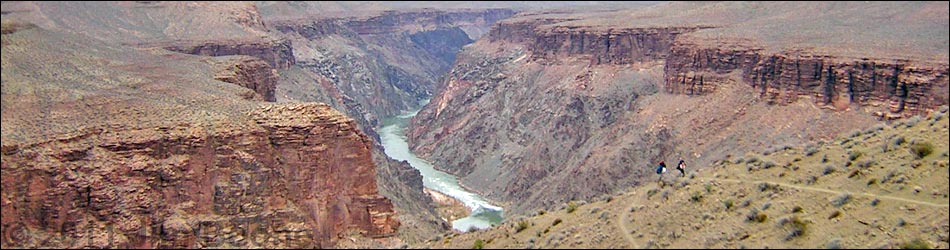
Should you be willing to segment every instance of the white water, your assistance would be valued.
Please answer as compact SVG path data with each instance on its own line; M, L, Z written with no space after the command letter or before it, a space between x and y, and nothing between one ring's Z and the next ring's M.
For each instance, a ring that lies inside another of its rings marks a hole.
M472 228L484 229L500 223L503 217L503 209L488 202L477 194L469 192L460 186L457 178L447 173L436 170L429 162L419 158L409 150L405 129L410 119L417 114L417 110L384 120L382 128L378 131L386 154L391 158L401 161L407 161L413 167L419 170L423 178L424 186L455 198L472 210L471 215L451 222L453 229L464 232Z

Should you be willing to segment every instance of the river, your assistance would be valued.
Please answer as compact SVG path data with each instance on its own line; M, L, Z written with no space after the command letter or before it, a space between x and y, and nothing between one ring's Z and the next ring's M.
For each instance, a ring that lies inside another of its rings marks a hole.
M452 197L460 201L472 211L468 217L455 220L451 222L453 229L465 232L472 228L484 229L499 224L503 219L503 208L493 205L477 194L468 191L461 187L457 177L435 169L432 164L425 160L419 158L410 151L405 131L410 119L417 114L419 110L415 110L383 120L383 128L378 130L385 152L389 157L399 161L406 161L413 167L419 170L423 178L424 186Z

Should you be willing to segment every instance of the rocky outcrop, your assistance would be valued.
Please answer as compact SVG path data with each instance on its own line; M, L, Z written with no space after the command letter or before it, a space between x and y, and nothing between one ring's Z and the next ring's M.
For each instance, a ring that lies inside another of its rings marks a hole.
M588 27L549 25L553 23L576 20L570 19L544 18L546 19L507 22L501 23L490 32L489 40L493 42L502 41L516 43L523 43L532 53L532 59L547 61L570 60L588 60L592 64L616 64L620 65L661 60L665 59L676 37L681 34L712 27L707 26L643 28L624 28L592 29Z
M232 57L216 58L216 71L214 79L235 84L253 90L257 95L245 99L257 99L272 102L276 101L275 93L275 88L279 78L275 69L259 58L247 56L236 56Z
M377 193L375 168L370 153L371 142L357 130L352 120L323 104L294 104L262 106L248 115L249 123L208 127L186 125L127 130L87 129L74 136L33 144L4 143L3 160L2 242L4 247L59 247L178 248L229 247L302 248L331 246L342 233L353 229L371 237L392 235L399 226L390 201Z
M509 9L460 10L448 11L426 9L418 11L386 11L379 15L366 18L354 18L346 21L345 26L359 34L363 35L372 34L386 34L404 31L407 31L412 33L440 28L453 27L484 26L488 26L500 20L514 15L514 11Z
M692 44L678 44L671 49L665 67L665 87L669 93L696 95L707 94L716 90L717 85L723 84L723 76L734 71L762 97L770 103L785 104L793 103L803 96L811 96L816 104L836 109L853 104L875 107L875 115L887 119L893 119L929 113L939 106L948 104L948 64L893 59L854 59L823 55L815 55L805 51L795 51L770 54L759 49L730 46L711 47Z
M172 42L145 44L142 46L157 46L169 50L182 53L207 56L245 55L260 58L275 68L284 69L295 63L292 47L289 40L283 39L272 40L266 39L259 40L221 40L199 41L189 41L185 40Z

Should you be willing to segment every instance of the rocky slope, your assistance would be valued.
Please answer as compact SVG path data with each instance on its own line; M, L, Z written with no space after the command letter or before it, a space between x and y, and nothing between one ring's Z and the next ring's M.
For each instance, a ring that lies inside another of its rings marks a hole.
M286 68L294 63L290 44L285 40L275 39L269 33L255 3L251 2L175 2L147 1L106 3L84 2L23 2L3 2L5 17L14 18L51 30L77 33L106 41L126 44L142 47L157 47L185 53L210 56L244 55L257 57L266 61L274 68Z
M445 81L445 85L411 124L410 142L416 151L450 172L461 176L464 184L508 205L515 214L554 206L572 199L585 199L641 183L657 162L684 159L700 169L726 157L764 148L797 145L866 127L883 118L890 119L928 114L940 105L947 105L947 60L939 41L949 41L946 33L932 34L929 29L947 29L944 19L901 19L863 32L837 22L873 24L884 22L871 16L919 13L940 17L933 9L946 8L946 4L914 3L839 4L741 3L669 3L642 10L571 13L523 14L499 23L487 36L464 50ZM834 52L843 44L820 45L814 41L832 41L854 38L865 49ZM874 32L900 33L904 30L921 31L905 35L903 46L894 46L891 39L876 40ZM775 31L768 30L778 23L800 23ZM873 52L875 47L890 52ZM760 32L739 32L739 28Z
M948 167L948 114L946 106L929 116L880 123L867 129L843 134L833 140L819 142L803 147L791 147L733 157L698 171L690 164L686 177L671 169L661 182L656 180L609 195L565 203L547 210L533 210L530 216L514 218L499 227L471 233L451 233L435 237L426 243L411 246L421 248L589 248L864 248L947 249L950 230Z
M81 36L56 32L3 20L3 75L2 240L3 247L119 247L123 248L184 247L329 247L349 231L372 237L393 235L400 225L390 201L378 193L372 141L359 130L354 121L326 105L313 103L274 104L245 100L248 95L258 95L254 90L212 79L221 73L214 63L198 57L159 50L138 50ZM248 72L273 73L258 59L234 58L242 65L256 65L263 71L239 71L238 76Z

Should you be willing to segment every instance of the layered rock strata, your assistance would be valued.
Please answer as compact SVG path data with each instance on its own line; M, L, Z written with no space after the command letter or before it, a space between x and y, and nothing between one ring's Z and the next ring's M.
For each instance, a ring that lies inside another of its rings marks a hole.
M258 126L246 128L221 127L213 129L189 126L160 127L151 129L112 131L93 128L71 137L29 145L5 143L3 155L3 242L5 247L17 246L30 247L50 246L76 248L87 247L149 248L158 247L330 247L346 230L357 230L372 237L392 235L399 226L390 201L377 193L375 168L370 153L370 141L355 128L352 120L322 104L268 105L252 112L248 117Z
M665 88L669 93L695 95L708 94L722 84L722 75L736 71L759 95L770 103L785 104L793 103L803 96L811 96L816 104L835 109L845 108L851 104L876 107L875 115L887 119L893 119L930 113L938 106L948 104L948 65L944 63L933 63L894 59L853 59L810 54L806 51L798 51L769 54L760 49L735 47L719 48L689 44L679 44L671 49L665 65Z
M216 72L214 79L236 84L243 87L253 90L257 95L252 97L245 97L249 99L257 99L272 102L276 101L275 90L279 77L276 70L274 69L264 61L258 58L247 56L235 56L231 57L216 58Z

